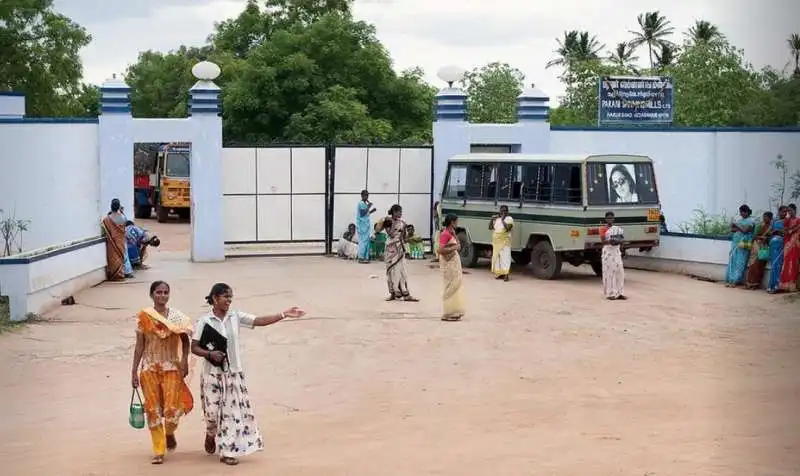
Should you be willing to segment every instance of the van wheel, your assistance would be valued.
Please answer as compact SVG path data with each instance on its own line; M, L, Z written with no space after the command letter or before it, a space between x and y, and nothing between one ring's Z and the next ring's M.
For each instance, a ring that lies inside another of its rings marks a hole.
M521 266L527 266L531 261L531 251L526 249L521 251L513 252L511 253L514 263Z
M167 221L168 217L168 208L159 205L157 208L157 219L158 223L164 223Z
M457 233L457 237L460 243L461 248L460 253L460 258L462 267L473 268L477 265L478 257L476 246L471 241L468 235L464 230Z
M556 278L560 273L562 265L562 260L560 255L554 251L552 245L547 241L540 241L533 247L532 254L532 269L533 273L537 278L550 280Z
M594 260L590 262L590 265L592 269L596 276L601 277L602 277L603 273L602 272L602 262L599 260Z

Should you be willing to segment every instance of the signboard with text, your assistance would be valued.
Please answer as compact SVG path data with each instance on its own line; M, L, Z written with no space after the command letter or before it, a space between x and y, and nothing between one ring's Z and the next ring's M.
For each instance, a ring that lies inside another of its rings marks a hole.
M599 78L599 98L598 119L599 125L610 124L671 124L673 120L673 85L672 78L666 77L636 77L608 76Z

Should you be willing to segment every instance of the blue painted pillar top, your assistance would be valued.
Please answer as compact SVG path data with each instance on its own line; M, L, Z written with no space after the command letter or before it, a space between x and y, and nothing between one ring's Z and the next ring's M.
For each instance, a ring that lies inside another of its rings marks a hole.
M124 114L131 115L131 110L130 95L131 89L123 80L114 76L104 82L100 88L101 96L100 107L101 105L101 114Z
M467 96L465 92L457 88L448 87L438 92L435 98L435 121L455 121L466 122L467 100Z
M533 84L528 88L524 89L517 99L517 120L521 122L526 121L542 121L547 122L549 119L549 96Z

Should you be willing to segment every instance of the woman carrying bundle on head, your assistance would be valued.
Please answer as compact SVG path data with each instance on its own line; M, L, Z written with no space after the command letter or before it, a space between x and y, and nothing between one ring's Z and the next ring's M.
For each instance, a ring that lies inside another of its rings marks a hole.
M207 453L213 454L219 451L221 464L238 465L238 458L263 449L263 442L250 401L242 365L241 349L239 342L239 327L252 328L271 325L287 318L300 318L306 313L296 306L274 315L257 316L232 309L233 289L225 283L217 283L211 289L205 301L213 307L210 312L200 317L196 325L194 337L191 344L192 353L206 360L201 375L201 399L206 424L205 449ZM224 346L215 347L211 342L223 340Z

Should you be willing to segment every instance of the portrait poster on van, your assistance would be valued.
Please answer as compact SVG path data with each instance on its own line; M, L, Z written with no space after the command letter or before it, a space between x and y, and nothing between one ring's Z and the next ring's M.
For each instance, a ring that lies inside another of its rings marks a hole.
M652 164L648 162L626 163L614 162L616 163L591 163L587 165L588 177L590 181L588 185L588 197L590 205L649 205L658 204L658 193Z
M599 78L599 94L598 121L599 125L622 124L671 124L673 120L673 82L671 77L640 77L618 76L606 76Z

